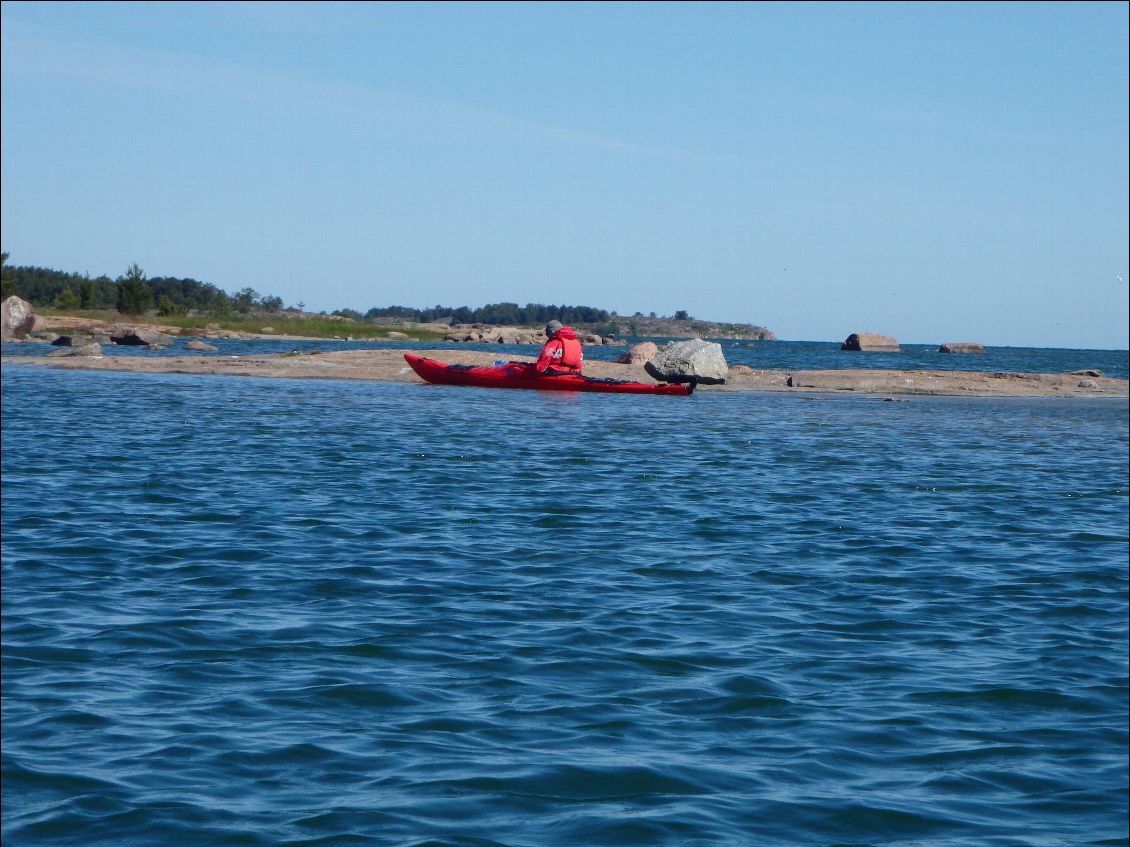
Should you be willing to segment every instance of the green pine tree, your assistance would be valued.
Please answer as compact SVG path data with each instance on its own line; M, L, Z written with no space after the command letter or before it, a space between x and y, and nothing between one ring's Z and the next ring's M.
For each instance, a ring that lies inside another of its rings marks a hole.
M135 263L130 266L125 275L117 280L117 310L121 313L131 315L143 315L152 305L153 299L152 292L146 281L144 271Z

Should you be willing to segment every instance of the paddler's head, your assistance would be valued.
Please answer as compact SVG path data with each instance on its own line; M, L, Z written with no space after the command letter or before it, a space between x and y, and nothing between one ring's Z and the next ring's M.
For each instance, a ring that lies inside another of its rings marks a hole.
M551 337L564 326L558 320L550 320L545 327L545 334Z

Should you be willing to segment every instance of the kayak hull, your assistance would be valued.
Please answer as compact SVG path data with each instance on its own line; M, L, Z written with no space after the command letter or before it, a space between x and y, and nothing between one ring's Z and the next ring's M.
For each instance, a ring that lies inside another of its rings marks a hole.
M453 365L433 359L406 353L403 357L416 373L427 382L435 384L472 386L479 387L605 393L650 394L656 395L687 396L693 392L694 384L654 384L571 375L548 376L537 374L530 363L512 362L490 366Z

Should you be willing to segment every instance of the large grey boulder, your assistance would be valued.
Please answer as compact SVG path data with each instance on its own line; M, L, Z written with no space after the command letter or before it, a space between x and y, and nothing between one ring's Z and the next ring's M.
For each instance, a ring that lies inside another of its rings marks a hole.
M873 333L852 333L841 345L841 351L884 352L900 352L899 343L893 338Z
M662 382L685 383L692 382L704 384L723 384L729 371L720 344L697 338L687 340L670 342L660 349L654 358L644 364L645 370L655 379Z
M35 314L32 305L13 294L0 304L0 340L5 341L23 340L35 326Z
M217 352L219 348L216 346L196 339L187 342L184 346L186 350L200 352Z
M949 342L941 345L939 349L940 353L961 354L984 354L985 350L982 344L973 342Z

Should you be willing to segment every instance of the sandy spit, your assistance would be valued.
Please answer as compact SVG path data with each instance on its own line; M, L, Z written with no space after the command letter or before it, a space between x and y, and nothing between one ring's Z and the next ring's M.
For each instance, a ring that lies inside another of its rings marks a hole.
M725 385L699 386L699 392L751 391L890 396L916 395L1006 397L1104 397L1125 398L1130 396L1128 380L1077 374L1051 374L902 370L832 370L814 371L758 370L740 366L732 369ZM204 353L175 356L26 357L5 355L3 363L67 369L278 378L361 380L425 384L404 362L404 351L464 364L489 364L497 358L496 354L479 351L419 351L387 349L233 356ZM587 375L654 383L641 366L589 360L584 368ZM517 357L513 361L533 361L532 357Z

